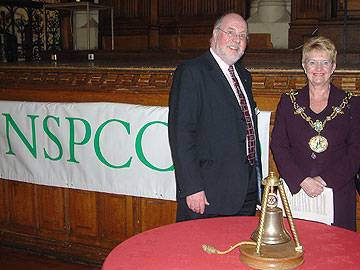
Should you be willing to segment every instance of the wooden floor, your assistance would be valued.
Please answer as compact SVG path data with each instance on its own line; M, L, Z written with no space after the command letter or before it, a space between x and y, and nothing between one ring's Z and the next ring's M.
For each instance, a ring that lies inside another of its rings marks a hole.
M67 262L48 257L46 257L28 253L24 251L17 250L3 247L0 247L0 269L3 270L66 270L100 270L102 266L97 266L75 263Z

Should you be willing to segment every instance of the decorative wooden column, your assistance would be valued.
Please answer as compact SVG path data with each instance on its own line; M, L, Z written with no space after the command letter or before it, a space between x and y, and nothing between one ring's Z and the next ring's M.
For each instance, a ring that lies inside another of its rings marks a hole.
M159 23L158 4L158 0L151 0L150 11L150 23L149 28L148 45L149 49L158 49L159 47Z

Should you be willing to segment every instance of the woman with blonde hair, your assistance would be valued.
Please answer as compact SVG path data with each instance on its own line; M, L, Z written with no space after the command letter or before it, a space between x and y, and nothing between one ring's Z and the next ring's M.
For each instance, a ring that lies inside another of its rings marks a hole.
M334 225L356 231L356 200L355 177L359 168L360 152L360 106L359 97L355 97L352 93L341 90L331 83L331 77L335 70L337 52L332 40L320 36L309 39L303 46L302 59L302 66L309 82L300 90L287 93L282 95L276 112L276 118L271 141L271 149L276 163L281 176L286 182L293 194L297 193L301 188L310 197L315 197L321 194L326 186L333 189L334 197Z

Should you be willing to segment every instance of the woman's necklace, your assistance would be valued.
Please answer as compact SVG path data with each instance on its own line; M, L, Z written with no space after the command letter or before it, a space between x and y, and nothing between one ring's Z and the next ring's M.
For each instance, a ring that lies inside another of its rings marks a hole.
M324 152L328 147L328 142L326 138L320 134L323 130L325 128L325 124L335 118L339 114L344 114L343 110L349 101L352 96L352 92L346 92L346 95L340 105L336 107L332 106L333 110L331 114L325 117L324 121L317 120L313 121L313 119L305 113L305 107L300 107L296 101L296 96L299 92L291 91L287 94L291 97L290 98L293 105L295 115L298 114L318 133L310 139L308 143L311 150L317 153Z

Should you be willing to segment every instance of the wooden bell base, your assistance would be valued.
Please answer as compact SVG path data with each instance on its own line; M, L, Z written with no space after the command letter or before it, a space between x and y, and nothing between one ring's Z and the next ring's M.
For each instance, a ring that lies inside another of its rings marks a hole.
M260 255L256 254L256 245L245 245L240 246L240 261L249 266L256 269L274 269L281 270L292 269L297 267L301 265L304 261L303 252L295 252L295 243L292 241L284 244L268 245L262 245L260 251Z

